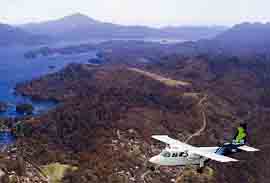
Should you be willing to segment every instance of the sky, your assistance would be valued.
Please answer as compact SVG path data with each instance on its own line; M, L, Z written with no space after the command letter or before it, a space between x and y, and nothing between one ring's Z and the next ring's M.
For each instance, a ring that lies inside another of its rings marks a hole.
M184 25L231 25L247 21L252 22L260 21L261 22L265 22L270 21L270 13L269 9L270 5L270 0L0 0L0 23L16 24L20 24L32 22L37 22L55 19L75 13L82 13L100 21L109 22L126 25L145 25L157 27L163 26Z

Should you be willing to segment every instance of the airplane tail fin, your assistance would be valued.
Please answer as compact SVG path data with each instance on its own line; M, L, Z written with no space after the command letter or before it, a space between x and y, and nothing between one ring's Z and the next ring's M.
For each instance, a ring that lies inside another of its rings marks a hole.
M224 145L217 149L215 153L222 155L228 155L236 153L242 151L253 152L258 151L260 150L246 145L247 141L247 124L245 123L241 123L239 127L238 126L237 131L231 143L225 143Z
M247 138L247 124L245 123L241 123L239 127L238 127L235 135L232 141L232 144L238 145L242 145L246 144Z
M239 149L243 151L250 152L255 152L260 150L246 145L247 141L247 135L248 137L247 128L247 124L245 123L241 123L239 127L237 128L237 132L233 140L232 144L237 146L237 149Z

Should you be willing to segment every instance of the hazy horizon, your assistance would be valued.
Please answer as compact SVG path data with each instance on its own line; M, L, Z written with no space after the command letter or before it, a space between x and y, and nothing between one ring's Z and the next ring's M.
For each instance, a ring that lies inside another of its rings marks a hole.
M168 26L210 26L214 25L229 26L244 22L260 22L264 23L270 21L270 14L267 7L270 3L266 0L260 0L260 2L253 0L238 0L237 2L234 0L221 1L211 0L192 0L188 1L178 0L171 0L167 1L161 0L148 0L145 2L141 0L134 1L130 0L94 0L88 1L84 0L68 1L59 0L57 1L50 0L37 2L36 0L2 0L0 10L0 22L10 24L20 24L38 22L57 19L76 13L81 13L95 19L100 21L126 25L143 25L155 27Z

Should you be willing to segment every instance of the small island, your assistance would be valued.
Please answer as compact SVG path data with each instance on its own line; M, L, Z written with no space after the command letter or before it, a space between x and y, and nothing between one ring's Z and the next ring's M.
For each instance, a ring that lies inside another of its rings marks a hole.
M103 60L98 58L92 58L88 60L88 63L94 65L99 65L103 63Z
M5 102L1 102L0 100L0 113L8 111L7 110L8 106Z
M24 114L29 115L33 114L34 108L34 106L30 104L25 103L23 104L18 104L16 107L16 112Z

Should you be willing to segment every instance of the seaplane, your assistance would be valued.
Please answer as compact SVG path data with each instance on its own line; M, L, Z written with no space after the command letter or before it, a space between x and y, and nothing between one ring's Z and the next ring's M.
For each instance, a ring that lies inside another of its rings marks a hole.
M212 160L223 163L232 162L236 162L239 160L226 156L236 153L244 151L249 152L255 152L260 150L246 145L246 135L247 137L246 128L246 124L242 124L237 128L237 132L233 140L229 143L224 143L223 145L216 147L197 147L181 142L170 137L166 135L153 135L152 138L162 142L167 145L165 149L159 154L149 159L149 163L150 162L159 166L181 166L198 165L199 167L197 170L201 172L205 166L205 163Z

